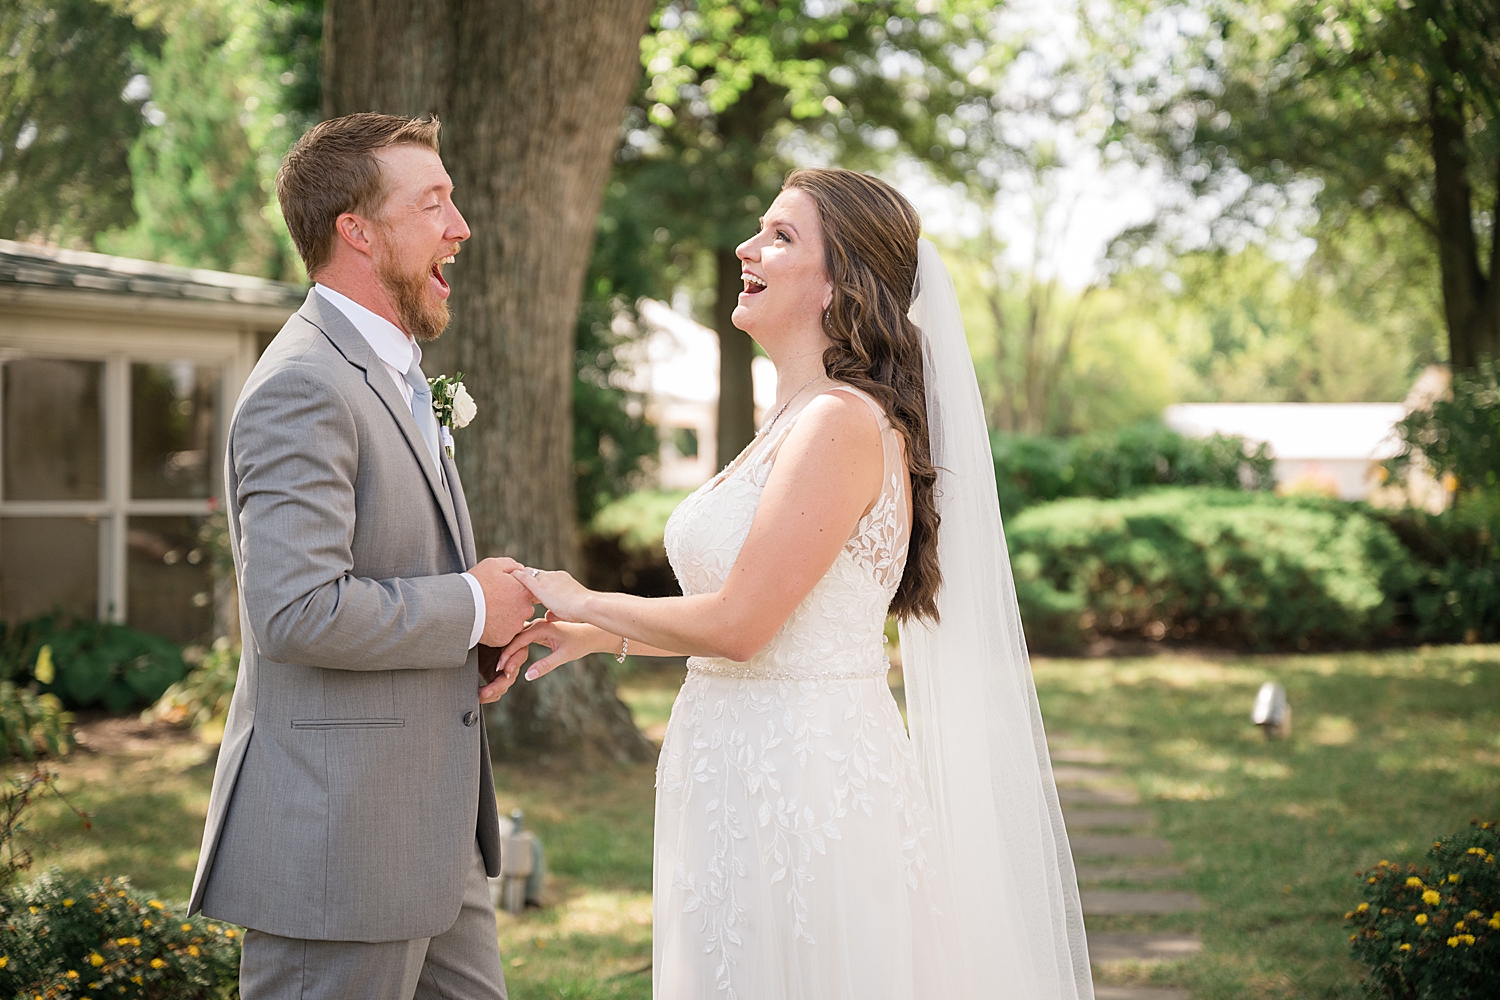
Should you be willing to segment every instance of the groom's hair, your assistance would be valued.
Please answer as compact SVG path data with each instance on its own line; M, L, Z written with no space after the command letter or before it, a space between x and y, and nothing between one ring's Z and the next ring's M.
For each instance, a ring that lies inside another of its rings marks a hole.
M330 261L335 243L335 221L345 211L371 215L383 202L388 189L375 151L404 143L438 151L440 122L435 117L420 119L373 113L358 113L320 122L301 137L286 154L276 176L277 197L288 229L310 278Z

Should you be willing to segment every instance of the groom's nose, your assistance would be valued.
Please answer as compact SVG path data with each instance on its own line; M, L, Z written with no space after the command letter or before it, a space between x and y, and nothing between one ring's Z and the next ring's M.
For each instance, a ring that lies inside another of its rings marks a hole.
M467 240L471 234L470 230L462 215L455 205L452 209L450 221L444 235L446 239L456 242L461 242Z

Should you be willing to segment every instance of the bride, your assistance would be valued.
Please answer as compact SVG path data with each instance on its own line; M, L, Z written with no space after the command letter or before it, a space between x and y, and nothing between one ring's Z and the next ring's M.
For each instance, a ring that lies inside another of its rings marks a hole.
M549 610L505 648L503 685L535 642L552 650L527 670L528 680L586 654L689 655L687 677L673 708L658 765L654 878L654 995L659 999L800 1000L1001 997L1019 1000L1086 1000L1093 996L1078 896L1017 610L979 396L950 278L906 199L879 179L841 169L807 169L791 173L756 234L737 249L745 283L732 319L763 347L777 367L778 400L753 442L718 475L679 505L666 526L666 550L685 596L655 599L589 591L566 573L521 569L516 575ZM911 737L888 687L883 627L889 612L899 623Z

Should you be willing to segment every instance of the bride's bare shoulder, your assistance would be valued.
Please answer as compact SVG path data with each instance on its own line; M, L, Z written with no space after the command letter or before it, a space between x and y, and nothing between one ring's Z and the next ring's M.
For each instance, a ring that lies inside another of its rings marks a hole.
M830 389L820 394L808 403L788 433L777 462L817 470L852 470L868 465L873 467L878 478L882 456L882 431L876 412L865 397L852 392Z

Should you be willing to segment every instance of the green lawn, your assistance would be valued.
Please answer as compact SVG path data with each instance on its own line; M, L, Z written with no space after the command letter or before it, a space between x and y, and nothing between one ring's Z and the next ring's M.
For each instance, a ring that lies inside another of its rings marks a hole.
M1066 744L1101 749L1133 779L1188 872L1177 884L1206 898L1209 910L1177 917L1100 920L1098 929L1196 929L1204 939L1204 952L1175 966L1111 969L1110 981L1186 985L1196 999L1358 997L1358 968L1349 961L1342 915L1356 900L1353 871L1381 859L1418 860L1432 839L1481 816L1500 816L1500 646L1321 656L1209 658L1181 655L1109 660L1038 660L1035 671L1049 728ZM502 946L514 1000L560 997L649 997L652 768L647 765L589 774L500 766L496 772L501 808L522 807L548 848L551 906L501 920ZM87 832L60 805L46 804L32 824L38 865L98 873L124 873L145 889L182 899L188 891L213 767L210 749L184 739L162 739L101 754L81 754L58 764L63 789L95 818ZM659 737L682 668L656 671L633 663L620 688L644 729ZM1285 684L1296 713L1292 739L1267 743L1247 719L1255 688L1269 678Z

